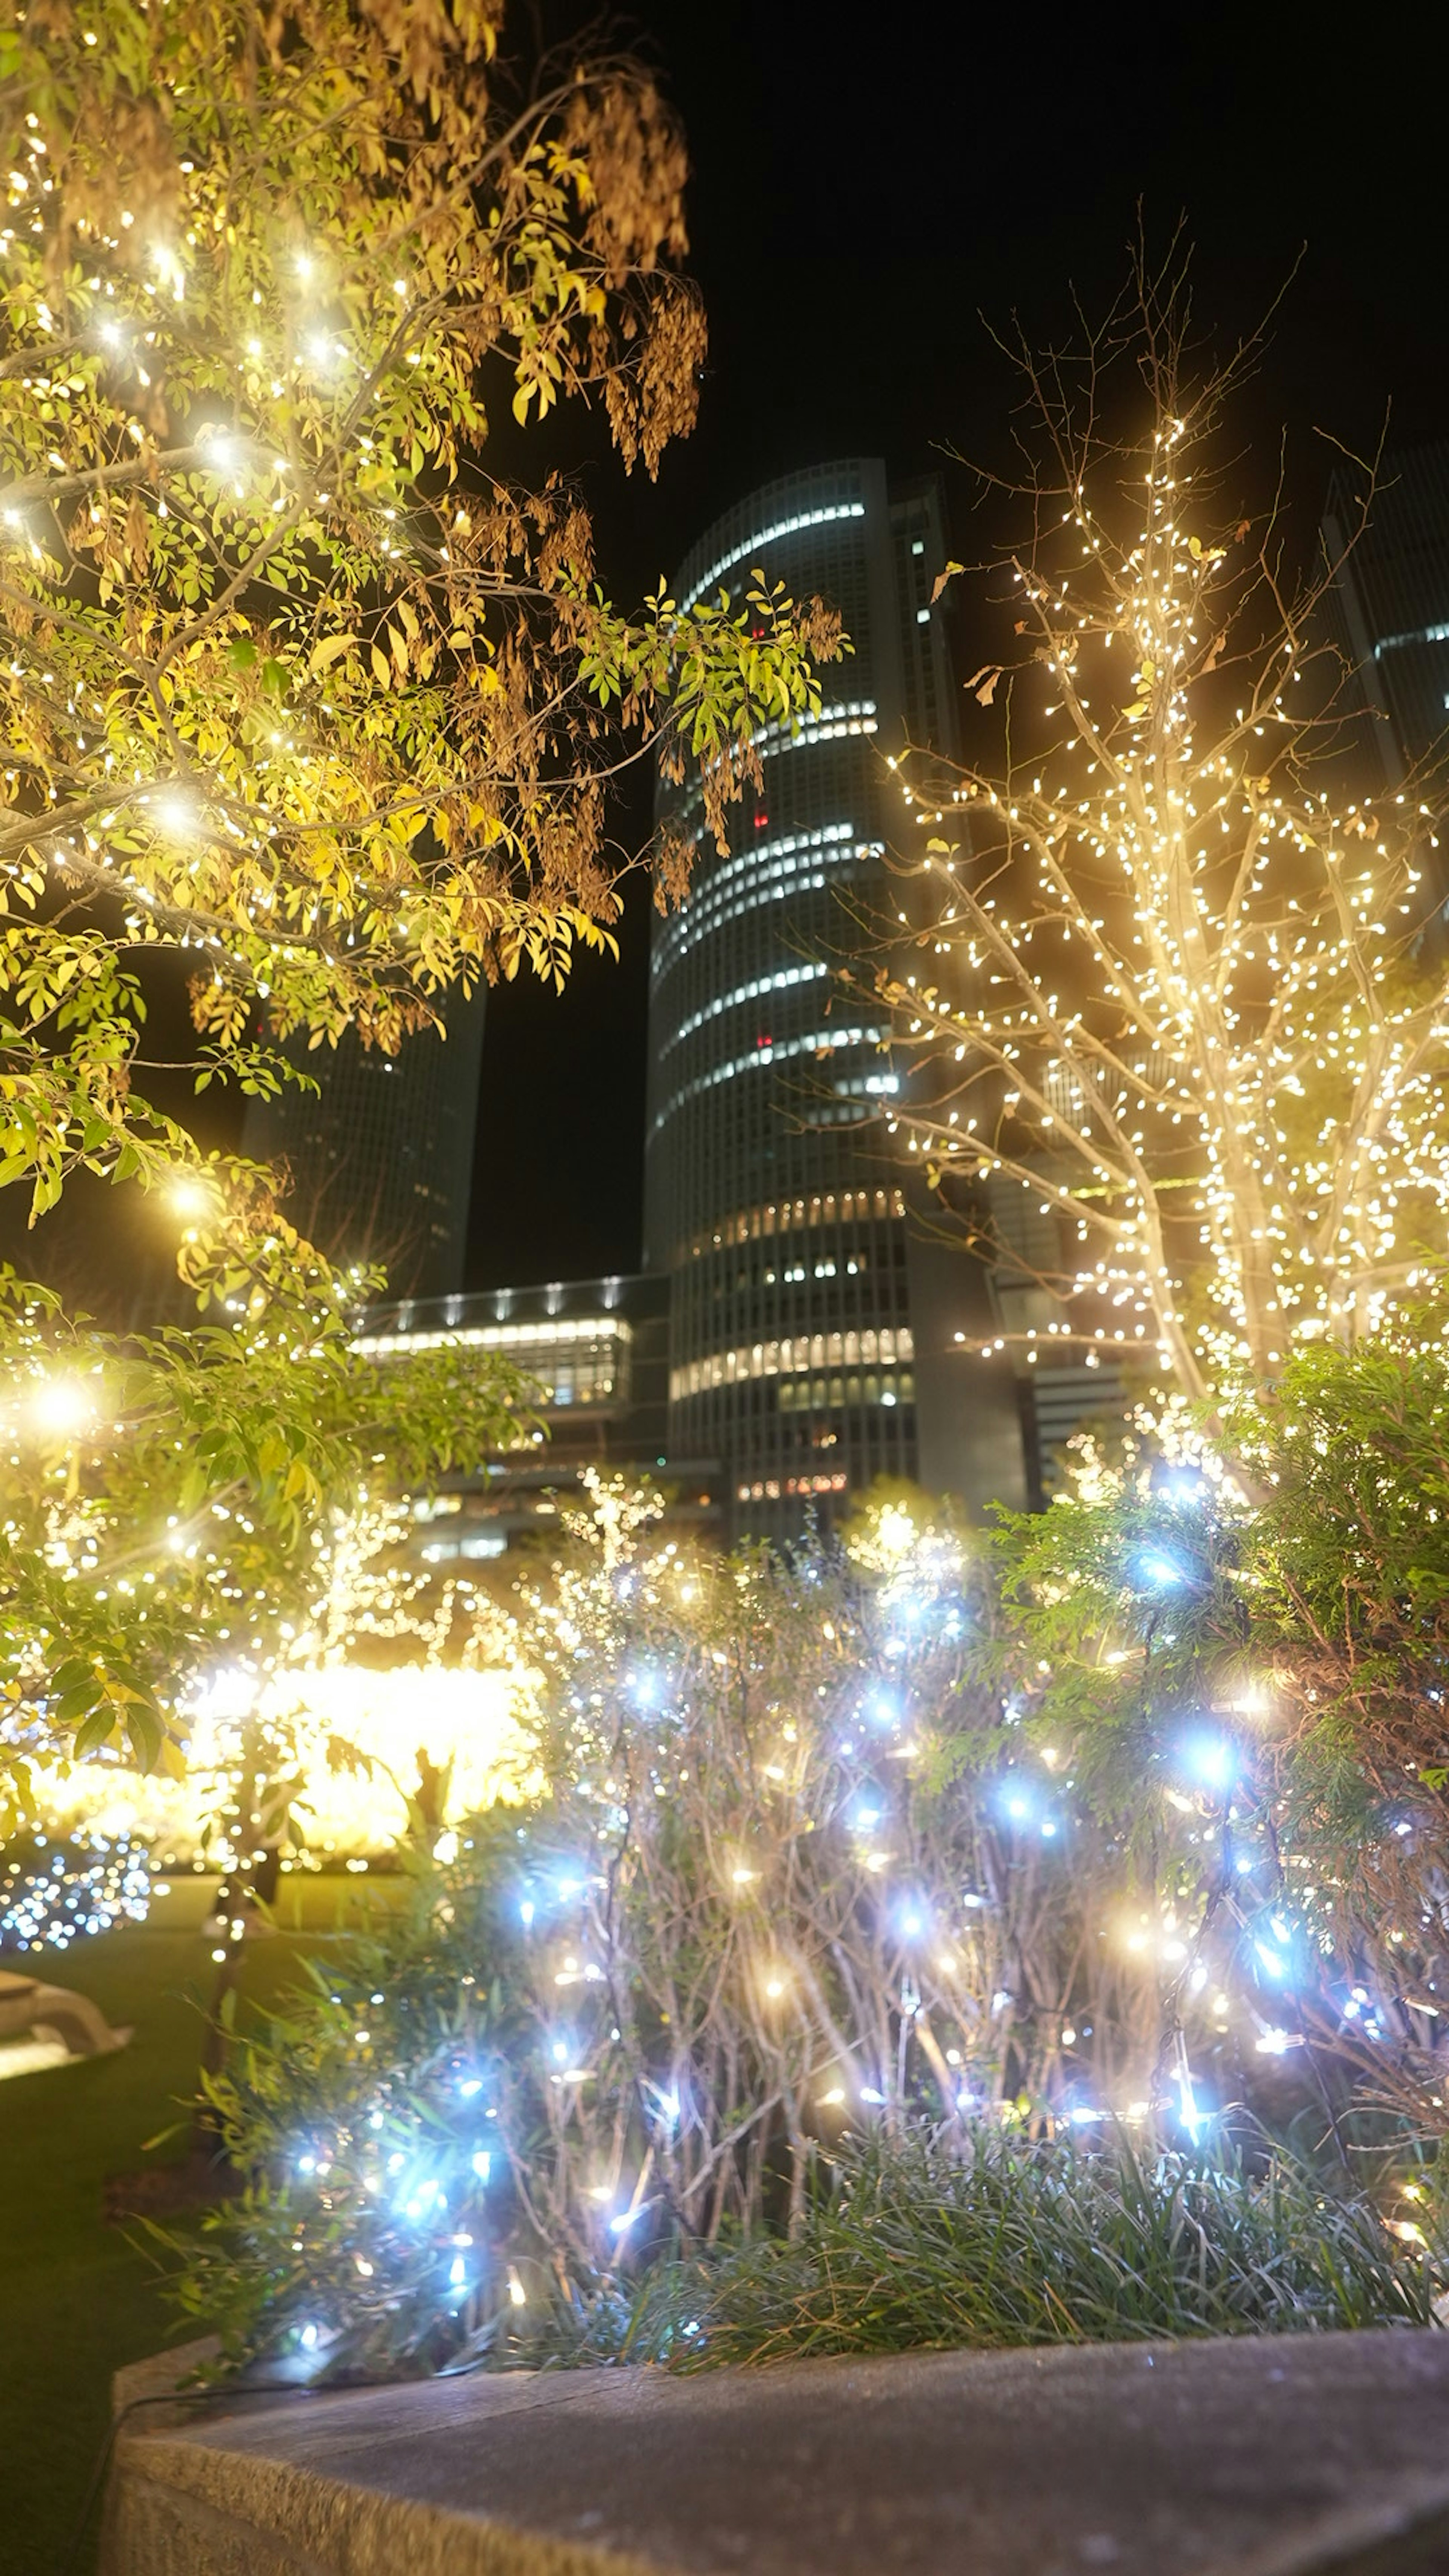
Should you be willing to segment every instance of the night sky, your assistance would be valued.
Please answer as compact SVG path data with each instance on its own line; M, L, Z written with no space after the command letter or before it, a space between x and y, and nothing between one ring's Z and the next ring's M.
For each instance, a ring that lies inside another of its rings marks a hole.
M824 7L656 3L612 22L657 64L682 112L692 151L691 264L706 293L712 350L695 438L666 454L657 486L626 480L587 421L571 427L569 450L595 514L601 575L618 603L634 602L718 512L760 481L832 455L879 452L900 475L943 469L962 557L984 553L971 479L942 449L1005 461L1013 385L980 319L1007 326L1014 308L1037 343L1066 331L1071 287L1095 313L1121 284L1139 200L1150 238L1163 242L1181 215L1195 243L1196 316L1226 343L1252 326L1305 252L1241 415L1251 481L1286 431L1287 489L1299 536L1309 538L1335 452L1317 432L1372 447L1391 403L1391 439L1404 444L1446 433L1444 150L1445 48L1419 34L1428 17L1389 7L1356 18L1350 49L1321 10L1189 11L1171 35L1160 11L899 6L865 19ZM638 1263L649 909L642 883L626 917L621 964L582 963L565 998L517 987L490 998L470 1247L469 1284L589 1275ZM987 655L992 611L967 599L957 621L966 670ZM615 816L619 838L638 845L648 831L648 789ZM545 32L562 32L567 13L543 10Z

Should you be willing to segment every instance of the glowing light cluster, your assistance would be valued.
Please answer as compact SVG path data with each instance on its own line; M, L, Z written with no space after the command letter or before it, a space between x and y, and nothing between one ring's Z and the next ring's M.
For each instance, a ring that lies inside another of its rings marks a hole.
M110 1839L103 1832L81 1831L65 1844L53 1845L47 1835L36 1836L34 1852L26 1859L12 1858L0 1872L0 1941L24 1950L66 1949L78 1938L112 1929L122 1921L145 1921L151 1901L152 1875L148 1846L124 1834Z
M1443 1251L1449 1136L1441 1102L1449 1055L1449 987L1421 937L1432 909L1424 861L1437 842L1436 811L1410 791L1340 806L1332 766L1340 675L1308 641L1321 588L1285 606L1268 570L1272 535L1244 523L1215 540L1205 524L1213 394L1180 415L1165 410L1135 460L1088 468L1058 495L1060 522L1014 570L1030 665L1016 682L1011 730L1041 743L995 780L982 769L927 781L898 764L905 814L925 845L896 929L930 955L928 968L888 979L898 1030L917 1072L891 1123L949 1202L954 1172L984 1189L1002 1286L1002 1325L979 1348L1014 1347L1025 1362L1132 1358L1197 1398L1234 1370L1269 1379L1297 1342L1358 1339L1422 1290Z
M561 1517L557 1557L524 1580L517 1616L500 1620L541 1797L518 1815L475 1816L436 1836L424 1920L398 1941L395 1970L339 1960L327 2007L326 2071L301 2126L282 2087L262 2096L260 2148L289 2177L286 2211L261 2217L301 2260L268 2329L310 2371L386 2332L394 2352L436 2342L481 2356L552 2301L558 2247L607 2285L684 2226L764 2225L767 2190L804 2194L815 2154L840 2136L921 2121L963 2141L975 2125L1204 2144L1248 2065L1296 2058L1315 2008L1380 2047L1396 2005L1368 1982L1339 1990L1313 1901L1266 1825L1251 1776L1264 1687L1245 1676L1231 1705L1165 1728L1166 1798L1149 1894L1082 1792L1071 1747L1031 1722L1050 1664L1005 1697L980 1672L992 1604L970 1546L921 1500L877 1502L849 1526L849 1558L725 1559L662 1537L659 1498L592 1475L586 1512ZM1213 1501L1189 1459L1160 1484L1164 1550L1202 1528ZM1235 1860L1231 1885L1217 1885L1225 1835Z
M219 1811L253 1728L299 1778L295 1800L297 1847L313 1858L359 1858L391 1852L407 1828L407 1800L419 1791L419 1754L446 1783L445 1816L452 1821L519 1790L527 1772L515 1715L516 1679L502 1671L456 1669L410 1662L383 1668L347 1663L284 1671L261 1684L239 1667L213 1675L191 1714L184 1779L142 1774L117 1759L41 1769L35 1783L43 1811L55 1831L69 1833L87 1826L122 1850L139 1847L178 1862L226 1855L215 1839Z

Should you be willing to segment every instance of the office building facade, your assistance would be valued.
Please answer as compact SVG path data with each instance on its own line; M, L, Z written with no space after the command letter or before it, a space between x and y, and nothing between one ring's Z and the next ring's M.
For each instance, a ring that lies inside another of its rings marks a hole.
M672 1534L717 1537L723 1524L719 1462L667 1458L670 1287L665 1278L635 1274L397 1301L368 1311L355 1347L382 1367L446 1343L487 1362L502 1358L531 1382L533 1428L523 1427L517 1442L441 1478L438 1492L417 1505L416 1553L431 1564L484 1564L552 1534L562 1505L579 1498L586 1469L652 1481L666 1493L665 1522Z
M1387 785L1397 790L1419 762L1444 743L1449 723L1449 441L1442 440L1383 459L1368 526L1351 542L1367 477L1361 468L1341 468L1332 478L1322 525L1326 562L1337 567L1334 590L1340 648L1348 655L1363 708L1371 714L1375 755Z
M291 1086L274 1102L249 1104L242 1150L259 1161L285 1161L291 1180L285 1207L293 1223L341 1268L359 1261L383 1265L391 1291L427 1297L457 1294L463 1283L484 1019L482 990L469 999L456 992L447 1002L446 1035L427 1030L407 1039L396 1058L365 1047L348 1031L335 1050L325 1047L295 1057L316 1090Z
M702 836L699 787L662 793L658 815L698 842L688 901L656 927L651 970L645 1213L645 1266L671 1280L669 1451L721 1460L732 1529L785 1536L810 1514L828 1519L877 1475L908 1477L982 1501L1021 1494L1020 1416L1010 1374L970 1373L958 1335L980 1329L988 1308L985 1275L912 1222L906 1183L882 1129L901 1076L890 1056L888 1015L840 984L835 970L850 957L873 966L898 905L886 855L904 809L886 760L910 744L955 750L954 686L947 637L930 592L947 556L939 494L930 482L891 492L879 460L849 459L759 489L705 532L675 578L682 605L726 587L739 598L756 570L797 598L818 594L841 612L853 652L824 671L819 715L767 727L758 744L764 786L732 811L728 854Z

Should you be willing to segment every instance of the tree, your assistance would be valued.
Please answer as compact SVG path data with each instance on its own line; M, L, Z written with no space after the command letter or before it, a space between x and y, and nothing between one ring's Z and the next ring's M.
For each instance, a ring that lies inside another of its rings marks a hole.
M353 1350L354 1281L340 1281L313 1260L274 1209L251 1205L245 1231L263 1247L252 1259L249 1296L243 1256L191 1246L193 1285L238 1311L209 1324L121 1340L65 1315L53 1295L0 1273L0 1695L0 1832L33 1813L36 1768L86 1758L114 1744L146 1768L184 1762L188 1706L204 1673L222 1664L262 1682L320 1616L333 1562L379 1487L426 1487L435 1476L517 1436L528 1389L515 1373L447 1346L384 1372ZM233 1857L256 1859L248 1835Z
M4 1553L7 1777L20 1803L34 1755L122 1740L143 1760L176 1758L177 1715L204 1659L231 1646L241 1614L270 1636L308 1593L318 1551L379 1467L404 1484L503 1439L516 1382L454 1361L383 1381L348 1352L348 1321L369 1282L331 1277L281 1213L266 1175L200 1150L158 1101L145 1020L166 968L189 977L196 1078L267 1095L346 1030L388 1052L440 1017L448 989L526 965L560 983L576 943L607 944L618 901L604 807L629 761L700 762L712 828L753 769L752 726L816 704L813 657L835 649L834 622L777 594L678 613L663 590L630 622L595 584L587 513L556 473L509 479L564 398L602 402L622 461L654 473L665 441L690 427L704 334L697 295L682 277L684 146L651 78L615 51L545 58L530 82L499 57L502 5L272 8L224 0L174 13L116 0L82 11L45 0L0 36L10 215L0 232L0 604L9 797L0 830L0 1184L28 1184L33 1222L76 1170L164 1187L186 1226L179 1268L212 1320L196 1334L114 1343L40 1293L6 1288L1 1361L14 1436Z
M1296 1347L1319 1337L1350 1346L1416 1295L1444 1254L1446 975L1426 939L1437 836L1430 806L1405 796L1340 803L1346 677L1318 617L1334 567L1292 579L1277 505L1247 516L1224 433L1252 353L1200 368L1189 346L1186 268L1175 255L1156 273L1139 257L1132 290L1075 358L1017 352L1026 387L1025 481L1002 487L1026 522L1004 562L1015 645L970 683L980 706L1005 710L1006 764L923 778L914 758L901 765L906 808L925 845L895 928L929 959L921 973L879 970L900 1045L918 1073L891 1113L959 1230L1042 1292L1009 1340L1039 1354L1139 1357L1158 1382L1197 1400L1235 1374L1271 1381ZM1048 1247L1030 1259L1014 1208L1049 1219Z
M39 1213L75 1168L150 1181L192 1158L185 1133L147 1097L146 966L162 952L188 971L203 1083L223 1077L265 1095L287 1076L277 1043L333 1044L345 1027L387 1050L438 1017L446 988L528 965L560 982L576 943L607 944L618 900L604 812L609 785L630 760L700 761L712 828L753 768L752 727L817 704L811 657L835 650L834 622L777 594L678 612L662 588L632 622L596 586L588 515L557 473L529 489L506 471L566 397L603 402L622 461L654 472L665 442L690 428L705 325L682 276L684 145L652 79L610 50L543 59L531 83L498 56L503 0L359 11L335 0L282 9L229 0L169 12L130 0L42 0L0 37L10 216L0 235L0 602L9 815L0 828L0 1182L28 1179ZM496 467L486 451L498 411L511 415Z

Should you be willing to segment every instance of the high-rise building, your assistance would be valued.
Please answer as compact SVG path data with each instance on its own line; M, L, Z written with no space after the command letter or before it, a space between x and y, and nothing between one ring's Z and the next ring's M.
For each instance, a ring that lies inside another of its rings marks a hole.
M1393 788L1444 738L1449 724L1449 442L1439 441L1382 460L1368 526L1350 546L1368 476L1362 468L1342 467L1332 477L1322 526L1326 560L1338 568L1334 589L1342 630L1340 641L1350 659L1364 706L1374 715L1373 738L1384 776Z
M341 1267L360 1260L383 1264L394 1295L444 1296L462 1290L484 1017L482 990L469 999L455 993L446 1008L446 1037L428 1030L407 1039L396 1058L363 1047L349 1031L335 1050L325 1047L295 1057L317 1090L289 1086L276 1102L249 1104L242 1150L260 1161L284 1159L292 1176L286 1210L301 1231Z
M672 1279L669 1451L722 1461L733 1529L785 1535L811 1509L827 1519L848 1495L884 1473L960 1493L972 1504L1022 1496L1021 1416L1013 1377L966 1360L961 1339L983 1331L989 1310L985 1273L910 1219L909 1188L883 1137L881 1113L902 1080L891 1060L888 1013L841 989L831 970L849 956L873 960L900 901L886 858L904 811L886 761L909 744L955 750L955 682L933 584L947 557L940 497L933 480L891 491L879 460L851 459L786 478L752 494L702 535L677 575L673 593L685 606L725 585L738 598L756 570L797 598L818 594L840 611L853 650L824 671L820 715L768 726L758 741L764 786L733 811L728 855L702 835L699 786L662 793L659 816L699 840L689 899L656 929L651 975L644 1261Z

